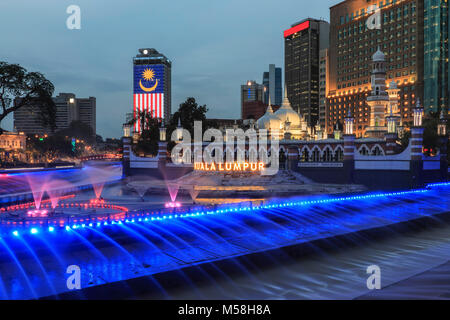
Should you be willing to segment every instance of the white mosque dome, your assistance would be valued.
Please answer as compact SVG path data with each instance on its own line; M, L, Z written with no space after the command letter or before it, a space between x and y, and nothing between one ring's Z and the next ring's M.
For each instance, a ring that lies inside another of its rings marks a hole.
M301 122L301 119L299 114L293 110L289 101L287 97L287 93L286 86L285 87L284 99L282 105L274 114L280 121L283 126L286 121L289 121L291 126L291 127L295 127L300 126Z
M385 54L381 51L379 47L378 48L377 50L372 57L372 60L375 61L385 61Z
M269 101L269 105L266 112L262 117L257 120L257 125L259 129L276 130L280 130L281 128L281 122L278 117L274 115L272 108Z

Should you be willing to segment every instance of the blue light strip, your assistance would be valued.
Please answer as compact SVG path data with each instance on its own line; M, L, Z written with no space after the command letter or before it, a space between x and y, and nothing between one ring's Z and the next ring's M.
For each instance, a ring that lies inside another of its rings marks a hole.
M71 231L80 228L82 229L88 227L101 227L119 224L128 223L152 222L165 220L189 218L207 215L223 214L239 212L242 213L250 213L258 210L284 208L309 205L340 202L342 201L361 200L386 197L393 197L411 194L425 193L429 191L429 188L445 186L450 186L450 183L436 183L434 184L429 184L426 189L421 189L405 191L359 195L342 197L327 199L321 199L305 201L293 201L282 203L267 204L260 206L252 206L233 208L224 208L211 211L205 211L178 213L160 213L158 217L153 216L133 218L126 218L121 220L106 222L99 222L84 224L67 225L60 228L56 228L53 226L48 226L48 232L54 232L57 230ZM23 234L30 234L35 235L46 228L34 227L23 230ZM12 235L16 237L21 236L19 230L13 230Z
M442 182L440 183L435 183L429 184L426 186L430 188L435 187L446 186L450 186L450 182Z

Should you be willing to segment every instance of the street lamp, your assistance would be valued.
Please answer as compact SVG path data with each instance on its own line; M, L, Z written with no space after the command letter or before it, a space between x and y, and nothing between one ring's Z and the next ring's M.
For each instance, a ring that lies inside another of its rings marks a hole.
M160 132L160 141L162 142L166 141L166 129L164 125L164 120L162 120L160 130L159 128Z
M443 137L446 136L446 122L447 122L444 115L444 109L441 110L440 118L438 126L438 135Z
M124 124L123 127L123 131L124 137L131 137L131 125L129 124Z
M179 117L178 120L178 125L176 131L177 141L181 141L183 138L183 129L181 125L181 117Z
M415 107L413 111L414 113L414 126L417 127L421 127L423 123L423 112L424 112L423 108L420 104L420 100L418 99Z
M393 106L391 105L390 111L390 115L387 117L386 117L388 133L391 134L397 133L396 132L396 118L393 114Z
M354 119L352 115L351 114L350 109L349 107L348 114L344 119L345 123L345 134L347 135L351 135L353 134L354 124Z

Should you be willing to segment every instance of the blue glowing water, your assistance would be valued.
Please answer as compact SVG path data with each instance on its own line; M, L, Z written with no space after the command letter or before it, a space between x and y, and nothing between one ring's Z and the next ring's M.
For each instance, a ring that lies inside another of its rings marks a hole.
M80 225L50 230L43 228L18 230L14 235L10 229L0 238L0 299L26 299L47 296L68 291L66 284L66 268L70 265L78 265L81 269L81 284L83 288L118 281L155 274L170 270L178 270L183 267L231 258L268 250L354 232L450 211L450 185L435 185L429 188L412 192L361 195L333 198L321 197L281 200L257 208L230 206L209 211L195 211L164 216L157 219L134 219L114 224L86 226ZM249 277L253 277L252 272L246 270L242 265L237 265ZM215 270L225 276L223 270ZM165 292L161 285L159 291Z

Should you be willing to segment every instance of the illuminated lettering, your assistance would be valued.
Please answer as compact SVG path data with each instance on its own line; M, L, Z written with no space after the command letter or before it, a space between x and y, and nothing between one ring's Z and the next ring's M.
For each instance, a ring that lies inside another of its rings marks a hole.
M202 163L194 163L194 170L201 171L225 171L242 172L249 171L253 172L258 171L262 171L266 168L264 162L228 162L224 164L220 163L217 164L213 162L211 164L200 162Z

